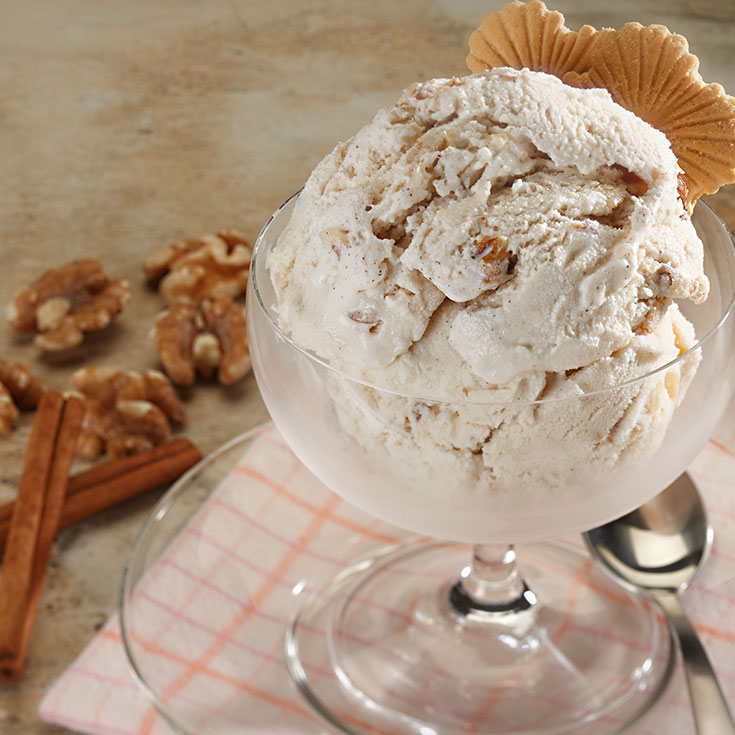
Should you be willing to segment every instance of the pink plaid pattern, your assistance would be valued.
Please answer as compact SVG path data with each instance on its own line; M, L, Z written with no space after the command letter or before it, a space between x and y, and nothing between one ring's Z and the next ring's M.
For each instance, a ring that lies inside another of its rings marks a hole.
M375 543L395 541L400 534L382 522L368 517L333 495L300 464L271 425L264 428L238 464L136 588L135 644L147 673L155 671L154 687L173 710L196 713L196 733L327 733L289 685L281 651L287 610L292 609L294 590L304 579L326 581L342 566ZM40 717L78 731L114 735L169 735L173 731L132 679L122 650L119 622L115 615L43 699ZM735 702L735 455L712 441L691 470L705 496L717 534L712 558L684 600L706 644L730 701ZM690 735L694 729L682 674L678 674L664 701L629 731L633 735ZM317 668L313 675L330 676L326 668ZM580 546L577 538L563 542Z

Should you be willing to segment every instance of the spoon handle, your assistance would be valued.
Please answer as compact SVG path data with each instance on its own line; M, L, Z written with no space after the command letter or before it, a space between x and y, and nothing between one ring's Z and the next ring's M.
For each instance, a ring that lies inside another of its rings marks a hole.
M735 723L708 657L695 630L683 609L676 593L660 590L652 591L654 596L666 612L679 641L696 724L699 735L735 735Z

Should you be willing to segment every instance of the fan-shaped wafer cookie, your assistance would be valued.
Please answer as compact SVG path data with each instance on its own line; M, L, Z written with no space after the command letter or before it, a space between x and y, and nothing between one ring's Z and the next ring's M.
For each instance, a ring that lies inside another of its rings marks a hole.
M680 188L681 198L689 208L703 193L713 193L722 185L735 182L735 98L729 97L719 84L705 84L698 72L698 59L689 52L687 40L660 25L645 26L629 22L621 30L607 29L599 30L586 25L576 33L566 28L562 14L549 10L541 0L524 3L514 0L503 8L484 17L480 26L470 37L467 65L473 73L500 66L531 69L553 74L572 86L606 88L615 101L666 134L683 171Z
M689 52L686 39L661 25L643 26L637 23L628 23L619 30L605 29L597 32L584 61L588 67L585 71L573 70L563 75L563 81L574 86L607 88L614 100L666 134L684 172L687 203L691 205L702 194L715 192L722 185L735 182L735 98L728 96L719 84L705 84L698 72L698 59Z
M471 34L469 42L470 53L467 58L467 64L471 71L476 72L499 66L506 66L518 69L527 68L536 71L543 71L561 77L569 71L583 71L587 68L583 63L590 46L595 30L590 26L584 26L577 34L565 27L563 14L549 10L541 0L534 0L526 4L515 1L484 17L479 28Z

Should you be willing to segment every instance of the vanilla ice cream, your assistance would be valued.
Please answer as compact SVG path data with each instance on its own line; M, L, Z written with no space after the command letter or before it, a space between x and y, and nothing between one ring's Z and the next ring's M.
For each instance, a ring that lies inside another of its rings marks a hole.
M297 344L376 388L335 378L330 390L341 426L379 462L395 461L400 470L453 477L454 492L509 492L520 477L545 486L561 485L571 464L591 470L643 461L655 451L698 363L695 353L648 380L578 402L561 400L613 387L669 363L695 343L694 331L672 299L705 300L709 285L703 271L703 248L677 190L679 168L666 136L614 102L606 91L576 89L545 73L501 68L457 79L438 79L414 85L346 143L338 145L313 171L267 264L277 294L279 323Z

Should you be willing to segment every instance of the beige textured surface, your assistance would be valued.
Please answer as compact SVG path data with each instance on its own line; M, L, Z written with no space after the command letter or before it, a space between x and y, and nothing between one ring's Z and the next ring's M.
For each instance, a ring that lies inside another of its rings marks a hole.
M40 360L31 345L0 323L0 357L27 362L57 388L66 386L70 372L82 363L142 367L157 364L147 332L161 302L142 282L140 263L151 249L168 240L234 226L254 238L271 211L303 182L314 164L340 139L344 139L415 79L464 73L465 39L484 13L503 4L495 0L347 0L158 0L132 0L115 4L81 0L0 1L0 309L18 286L54 262L84 255L101 256L112 275L126 275L133 284L133 303L108 333L92 338L73 361ZM62 533L53 554L52 567L33 638L26 676L20 686L0 688L0 731L5 735L51 735L62 730L36 722L35 707L48 685L77 654L116 605L120 574L134 537L154 498L146 497ZM659 0L620 0L615 3L566 0L556 3L573 28L585 21L597 25L618 25L630 19L664 23L688 36L693 51L701 57L703 75L735 92L735 4L730 0L671 0L661 13ZM228 391L214 385L198 385L187 393L188 432L206 451L267 417L251 377ZM31 418L25 415L15 432L0 439L0 501L13 496ZM735 194L732 187L715 198L717 210L735 227Z

